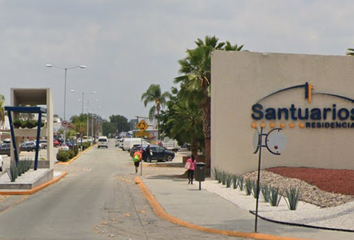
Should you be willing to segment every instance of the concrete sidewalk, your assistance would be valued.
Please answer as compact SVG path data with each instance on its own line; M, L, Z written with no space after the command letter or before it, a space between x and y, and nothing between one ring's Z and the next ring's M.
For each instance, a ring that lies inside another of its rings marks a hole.
M262 239L321 239L325 240L334 239L348 240L354 238L354 233L324 230L278 224L258 219L257 230L255 234L255 216L224 199L219 196L204 189L200 190L198 183L191 185L187 185L187 179L180 178L175 170L171 172L165 168L164 175L146 172L142 177L137 177L136 181L140 187L157 214L162 218L183 226L202 231L222 234L249 238ZM179 170L183 172L184 168Z

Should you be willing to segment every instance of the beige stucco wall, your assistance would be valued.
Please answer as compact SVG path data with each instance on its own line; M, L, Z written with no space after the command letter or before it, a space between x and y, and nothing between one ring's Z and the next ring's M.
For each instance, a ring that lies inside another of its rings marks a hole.
M233 173L240 174L256 170L258 165L258 154L253 154L253 137L255 129L251 127L252 122L260 125L261 121L252 120L252 105L262 98L279 90L308 82L314 86L311 104L304 96L304 89L298 89L279 93L260 102L264 108L273 107L273 108L284 107L289 108L293 103L298 108L315 108L332 107L335 103L337 110L344 107L350 109L354 108L354 103L339 98L314 94L319 92L339 95L354 99L354 57L287 54L215 51L212 57L212 104L211 111L212 129L211 152L212 161L211 166ZM275 127L279 127L280 123L284 123L283 133L287 140L287 144L280 156L272 155L264 147L262 153L262 168L281 166L299 166L323 168L348 169L354 169L354 129L328 129L300 128L298 123L311 121L294 121L290 120L272 121L264 120L265 126L264 131L268 132L272 129L269 123L275 123ZM294 128L289 127L289 123L294 123Z

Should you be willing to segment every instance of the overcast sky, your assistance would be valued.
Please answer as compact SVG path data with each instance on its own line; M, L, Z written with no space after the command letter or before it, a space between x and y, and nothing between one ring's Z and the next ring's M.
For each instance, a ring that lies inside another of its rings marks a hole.
M346 49L354 47L354 1L312 0L293 1L273 0L246 1L228 0L128 0L124 1L116 0L0 0L0 93L6 97L5 105L10 105L10 88L51 88L55 113L62 117L64 110L64 70L45 67L49 63L64 68L86 65L86 69L75 68L67 71L67 95L66 118L80 114L82 110L81 93L85 91L85 114L88 110L107 118L112 115L122 115L130 119L140 116L147 116L150 105L146 109L141 101L141 96L151 84L160 84L162 91L170 91L174 78L178 76L178 61L186 56L186 49L195 47L194 40L215 35L221 40L244 45L244 49L255 52L267 52L336 55L345 55ZM88 92L97 91L95 95Z

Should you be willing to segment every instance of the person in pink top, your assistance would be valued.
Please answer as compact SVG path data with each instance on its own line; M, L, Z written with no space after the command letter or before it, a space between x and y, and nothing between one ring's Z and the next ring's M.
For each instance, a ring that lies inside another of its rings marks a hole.
M188 184L193 184L194 174L195 167L196 165L196 161L194 155L191 155L191 159L190 157L186 162L186 164L188 171Z

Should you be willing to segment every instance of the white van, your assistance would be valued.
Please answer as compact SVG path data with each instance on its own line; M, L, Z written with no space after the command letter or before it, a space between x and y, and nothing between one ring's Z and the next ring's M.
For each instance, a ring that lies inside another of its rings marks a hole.
M99 137L98 138L98 148L103 147L108 148L108 138L105 136L101 136Z
M147 145L147 143L144 139L138 138L125 138L123 142L123 150L126 151L130 151L131 149L134 145L143 143L143 147L145 145Z

